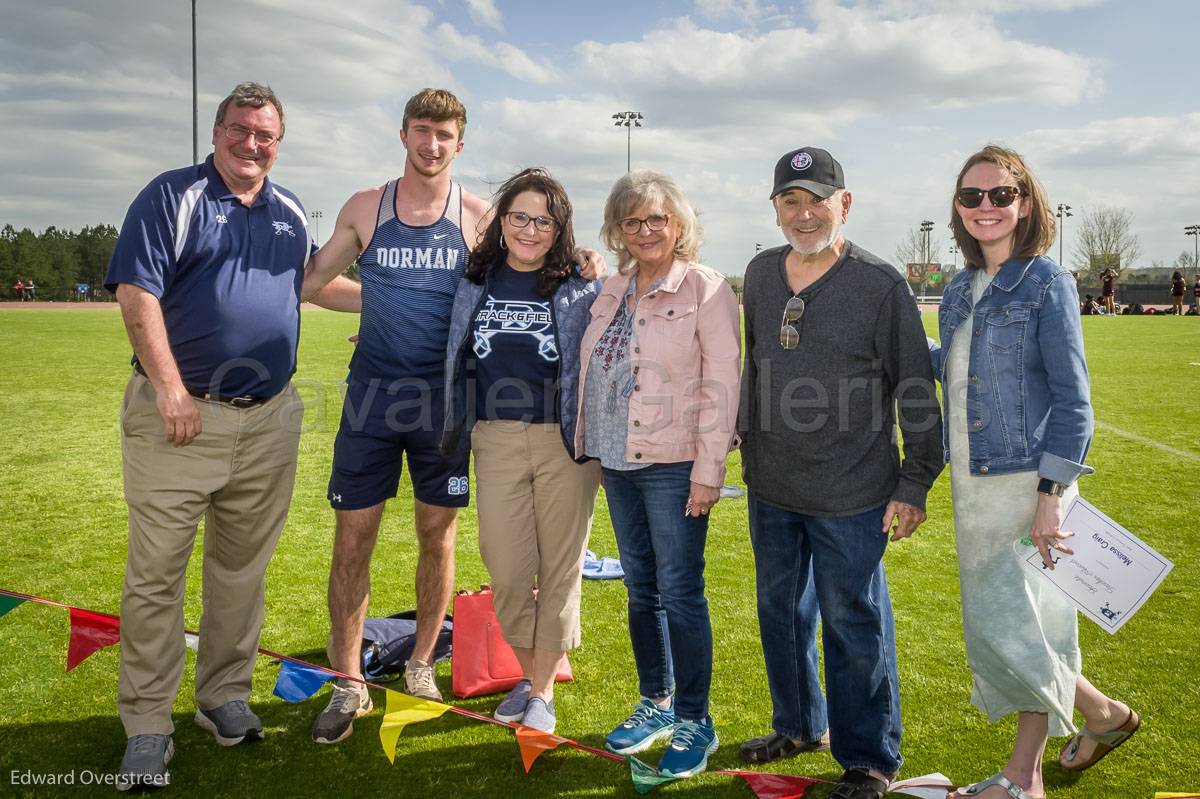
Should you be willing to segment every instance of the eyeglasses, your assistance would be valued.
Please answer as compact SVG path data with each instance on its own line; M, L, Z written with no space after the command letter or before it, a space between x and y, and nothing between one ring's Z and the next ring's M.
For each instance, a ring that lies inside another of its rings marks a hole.
M798 296L792 296L785 305L779 337L781 347L785 350L795 349L799 345L800 337L798 324L804 313L806 304L804 299Z
M1012 205L1014 201L1025 193L1019 187L1011 186L998 186L987 190L976 188L960 188L956 193L957 202L964 208L973 209L980 206L986 193L994 208L1004 208Z
M653 214L645 218L628 217L620 220L619 223L622 232L628 235L636 235L640 232L643 224L649 232L656 232L665 228L670 218L670 214Z
M280 136L275 135L264 131L259 131L250 129L238 124L226 125L220 122L219 125L224 131L225 138L232 142L241 142L249 135L253 136L256 144L263 147L267 147L275 143L280 140Z
M518 211L505 213L505 218L510 226L516 229L524 229L532 222L537 231L545 233L552 231L556 225L556 221L552 217L538 216L534 217L524 212Z

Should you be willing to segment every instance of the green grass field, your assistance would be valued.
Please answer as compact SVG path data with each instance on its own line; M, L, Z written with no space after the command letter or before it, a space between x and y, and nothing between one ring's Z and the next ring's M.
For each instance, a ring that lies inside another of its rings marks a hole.
M1194 717L1200 708L1200 650L1193 628L1200 614L1197 512L1200 508L1200 430L1194 418L1200 363L1200 320L1193 318L1084 319L1099 427L1089 460L1097 472L1083 481L1083 494L1176 563L1175 570L1138 616L1113 637L1081 618L1085 674L1143 714L1144 728L1132 742L1079 780L1053 764L1060 742L1052 742L1046 774L1052 798L1151 797L1156 790L1200 790L1200 739ZM127 375L129 349L117 311L49 311L2 309L0 318L0 417L8 421L0 461L0 586L96 610L118 613L125 555L126 521L121 482L118 407ZM266 741L224 750L193 723L191 653L177 703L172 795L634 796L626 767L566 748L544 755L526 776L511 732L453 715L405 730L392 766L380 750L378 709L356 725L356 735L338 746L316 746L309 738L310 721L325 703L325 693L294 706L271 696L276 670L260 659L252 703L267 725ZM1013 720L994 725L968 704L970 681L962 645L948 478L943 474L929 499L929 520L914 538L889 548L887 563L897 626L904 716L904 777L939 771L961 782L983 778L1000 768L1011 747ZM69 618L62 610L26 603L0 620L0 795L48 795L67 791L13 785L17 773L115 772L125 740L115 707L118 648L100 651L68 675L64 670ZM327 630L325 591L332 539L332 514L324 498L354 317L317 311L305 313L297 379L308 406L292 513L269 573L263 647L321 661ZM758 639L745 499L723 501L713 513L706 574L716 643L712 711L723 745L710 761L710 769L741 768L736 743L768 731L770 708ZM637 696L625 621L625 593L620 582L585 582L583 594L584 645L572 655L577 681L559 687L559 733L597 747ZM388 509L373 566L372 616L413 607L414 542L406 483ZM487 579L477 550L474 508L460 515L457 585L473 588ZM733 778L709 774L659 789L663 795L747 797L750 790ZM763 769L835 779L841 771L829 755L802 755ZM597 508L591 547L600 555L617 554L603 502ZM187 591L186 623L195 628L200 617L199 549ZM484 698L462 704L487 714L498 699ZM448 695L450 664L441 664L440 681ZM730 459L730 483L740 478L736 452ZM111 795L109 786L71 790Z

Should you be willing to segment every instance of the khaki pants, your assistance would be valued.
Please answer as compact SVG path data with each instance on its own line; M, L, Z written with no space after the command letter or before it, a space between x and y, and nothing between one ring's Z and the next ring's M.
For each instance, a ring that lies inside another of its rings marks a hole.
M294 483L303 404L291 385L263 405L242 409L197 399L203 432L186 447L174 447L166 441L152 386L144 376L134 373L127 387L121 412L124 481L129 513L128 559L121 608L121 639L118 708L127 735L173 732L171 711L184 666L184 617L185 575L200 519L204 517L203 602L196 670L196 702L208 710L235 699L248 700L264 611L265 571L286 518Z
M480 550L492 581L496 613L506 640L514 647L566 652L580 644L579 610L582 568L600 474L598 461L577 464L567 455L559 425L499 420L478 422L472 431ZM538 587L536 601L531 591Z

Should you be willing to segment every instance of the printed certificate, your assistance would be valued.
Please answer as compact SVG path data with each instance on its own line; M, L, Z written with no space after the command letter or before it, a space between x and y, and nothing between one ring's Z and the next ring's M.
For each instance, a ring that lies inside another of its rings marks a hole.
M1066 512L1060 529L1074 533L1064 544L1074 550L1074 556L1052 551L1053 571L1046 568L1037 549L1019 540L1014 548L1025 566L1048 580L1075 603L1081 611L1110 634L1116 633L1140 608L1173 568L1173 564L1082 498L1075 497Z

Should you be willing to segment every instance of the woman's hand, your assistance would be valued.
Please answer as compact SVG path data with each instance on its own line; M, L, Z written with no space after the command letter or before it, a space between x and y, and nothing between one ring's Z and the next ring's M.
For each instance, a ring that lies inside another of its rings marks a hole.
M1060 530L1063 514L1061 497L1057 495L1039 493L1038 502L1030 532L1031 539L1040 552L1045 567L1054 570L1054 561L1051 556L1052 550L1073 556L1074 550L1061 543L1075 534Z
M709 511L720 499L720 491L719 487L706 486L693 481L690 484L690 492L685 510L685 515L696 517L707 515Z

